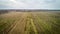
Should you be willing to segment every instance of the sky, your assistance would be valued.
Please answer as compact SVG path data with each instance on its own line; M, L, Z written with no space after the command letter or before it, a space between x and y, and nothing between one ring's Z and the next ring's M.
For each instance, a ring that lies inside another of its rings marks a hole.
M60 11L60 0L0 0L0 9L54 9L52 10L56 9L54 10L58 9L57 10L59 9Z

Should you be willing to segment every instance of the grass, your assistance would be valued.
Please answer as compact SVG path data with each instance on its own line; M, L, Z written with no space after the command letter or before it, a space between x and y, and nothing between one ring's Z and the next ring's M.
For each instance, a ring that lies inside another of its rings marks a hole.
M56 12L52 13L53 12L9 12L11 13L1 14L0 17L0 33L3 34L3 33L6 34L60 34L60 14L59 16L60 13Z

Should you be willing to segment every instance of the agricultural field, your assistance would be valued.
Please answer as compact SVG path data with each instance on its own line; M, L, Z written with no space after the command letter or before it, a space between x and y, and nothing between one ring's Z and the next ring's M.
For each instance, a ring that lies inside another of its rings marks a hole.
M60 34L60 12L10 12L8 13L0 14L0 34Z

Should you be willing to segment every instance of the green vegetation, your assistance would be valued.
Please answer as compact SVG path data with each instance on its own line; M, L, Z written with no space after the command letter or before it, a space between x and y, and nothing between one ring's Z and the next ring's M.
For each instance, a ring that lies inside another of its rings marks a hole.
M60 13L56 12L52 13L54 12L9 12L11 13L1 14L0 17L0 34L60 34Z

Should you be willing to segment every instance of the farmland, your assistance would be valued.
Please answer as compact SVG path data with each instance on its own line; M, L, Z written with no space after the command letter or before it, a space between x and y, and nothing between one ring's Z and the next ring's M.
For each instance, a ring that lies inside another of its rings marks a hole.
M44 12L40 11L42 12L12 12L1 14L0 15L0 34L60 34L60 12L53 12L55 11L51 12Z

